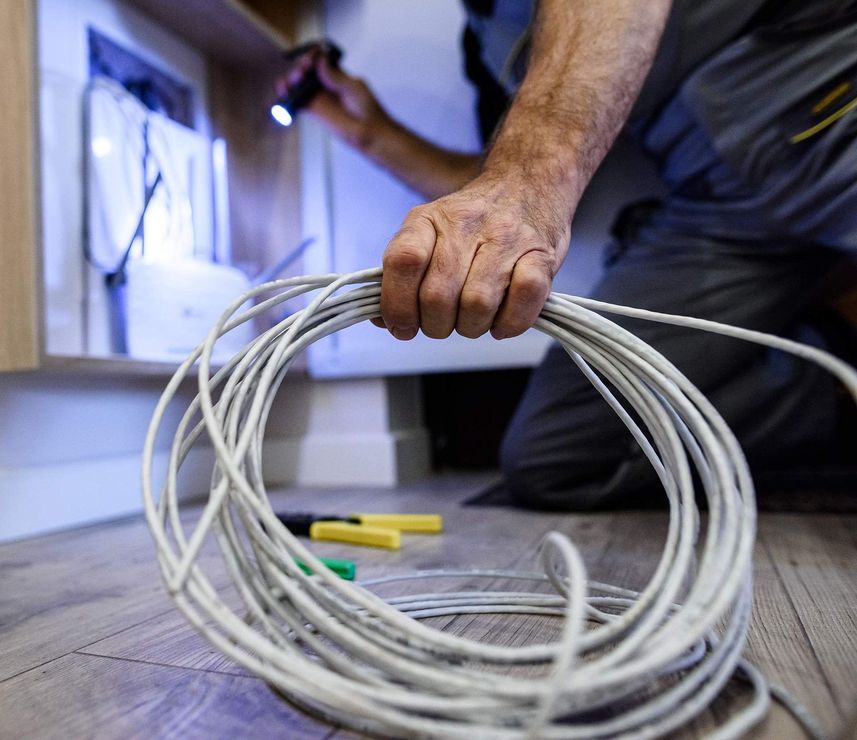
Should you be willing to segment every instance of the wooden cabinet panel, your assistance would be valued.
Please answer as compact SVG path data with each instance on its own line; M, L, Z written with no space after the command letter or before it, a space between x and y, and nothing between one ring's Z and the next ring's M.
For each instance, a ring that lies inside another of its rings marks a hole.
M0 106L0 170L2 193L0 200L0 300L2 304L2 317L0 321L0 371L33 369L38 365L40 353L40 328L38 264L39 247L35 190L36 172L35 122L37 98L35 86L35 34L34 3L30 0L7 0L0 5L0 94L3 102Z

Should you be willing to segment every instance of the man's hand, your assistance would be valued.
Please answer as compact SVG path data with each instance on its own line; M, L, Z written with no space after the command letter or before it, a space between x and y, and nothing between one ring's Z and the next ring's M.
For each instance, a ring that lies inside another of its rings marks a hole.
M397 339L412 339L420 328L430 338L445 338L454 330L466 337L475 338L489 331L498 339L519 335L534 323L549 293L553 277L565 257L570 233L570 209L557 201L555 194L535 191L520 177L497 177L485 173L457 192L412 210L384 254L381 307L383 318L374 323L388 328Z
M323 88L306 106L305 110L325 124L334 134L356 148L367 152L379 138L383 138L396 125L385 111L368 85L362 80L331 66L324 55L318 51L304 56L296 62L286 77L278 81L278 94L282 95L298 84L306 73L314 67Z
M308 54L298 61L287 77L278 82L278 92L281 96L298 83L304 74L314 65L323 88L306 107L307 112L322 122L331 132L390 172L407 185L429 199L440 197L459 188L475 176L479 161L479 155L452 151L434 145L402 126L388 114L370 88L364 81L330 65L322 54Z

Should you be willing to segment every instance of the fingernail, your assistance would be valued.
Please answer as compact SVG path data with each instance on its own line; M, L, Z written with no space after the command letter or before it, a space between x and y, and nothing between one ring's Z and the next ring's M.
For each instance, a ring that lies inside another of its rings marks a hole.
M416 335L417 331L414 329L404 329L396 327L391 327L390 331L396 339L405 341L412 339Z
M496 340L502 340L508 338L509 335L502 331L496 329L492 329L491 332L492 337Z

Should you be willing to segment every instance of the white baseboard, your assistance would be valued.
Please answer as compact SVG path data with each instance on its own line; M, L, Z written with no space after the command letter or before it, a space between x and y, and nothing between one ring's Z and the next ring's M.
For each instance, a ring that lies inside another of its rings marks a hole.
M139 453L60 463L0 468L0 542L23 538L142 512ZM385 487L426 475L429 469L428 438L424 430L360 434L314 434L298 438L276 438L266 441L263 455L265 478L270 485L293 484L327 486L348 485ZM200 495L208 489L213 461L211 449L194 448L182 466L181 490L188 496ZM155 471L165 470L167 452L156 455Z
M16 539L117 518L142 511L140 476L141 459L139 454L126 454L99 458L78 460L60 463L0 468L0 541ZM208 449L191 450L182 470L181 482L189 494L196 495L205 491L210 480L213 456ZM158 454L155 461L156 471L166 467L167 452Z
M298 439L290 438L266 441L263 458L265 481L271 484L284 483L312 486L339 486L344 485L389 487L410 480L426 476L430 470L428 433L422 429L365 433L324 433L310 434Z

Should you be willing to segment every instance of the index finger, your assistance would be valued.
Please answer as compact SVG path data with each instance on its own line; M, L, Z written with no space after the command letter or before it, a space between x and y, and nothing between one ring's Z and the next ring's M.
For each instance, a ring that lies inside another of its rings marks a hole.
M398 339L408 340L414 337L420 328L419 299L419 288L430 262L435 246L437 235L434 225L428 217L415 209L408 214L401 228L388 245L383 258L383 272L381 286L381 310L383 320L390 332Z

